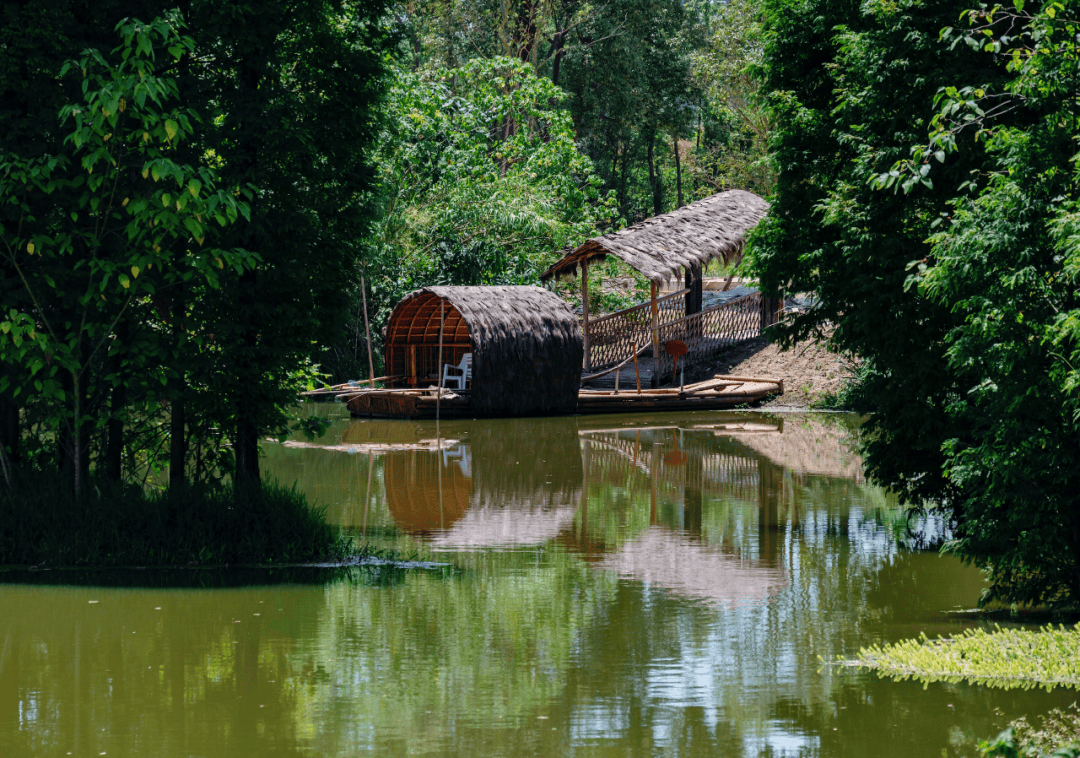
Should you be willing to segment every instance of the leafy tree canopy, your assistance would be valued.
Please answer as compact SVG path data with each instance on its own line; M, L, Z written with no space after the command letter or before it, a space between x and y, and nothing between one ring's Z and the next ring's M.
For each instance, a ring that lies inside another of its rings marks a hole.
M992 583L985 599L1074 604L1080 596L1080 512L1075 507L1080 475L1080 407L1078 397L1077 181L1077 23L1071 6L1055 2L1026 10L1024 4L972 7L957 24L955 4L928 0L856 4L826 0L805 3L769 2L766 73L777 125L773 145L780 177L772 213L754 238L757 265L767 285L818 293L815 307L780 329L787 343L832 329L833 346L869 360L871 367L860 393L864 410L874 410L864 445L870 473L911 500L943 509L955 524L956 538L947 548L989 569Z

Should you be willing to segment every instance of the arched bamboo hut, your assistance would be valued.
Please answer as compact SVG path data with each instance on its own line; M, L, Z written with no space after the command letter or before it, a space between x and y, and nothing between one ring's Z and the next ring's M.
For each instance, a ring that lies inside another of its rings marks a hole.
M558 296L536 286L461 286L457 287L427 287L409 294L396 306L388 322L385 345L386 369L396 387L424 387L438 383L442 373L439 358L440 330L442 346L442 364L458 364L465 353L472 353L471 410L473 417L572 413L576 410L580 369L583 356L582 334L576 317Z

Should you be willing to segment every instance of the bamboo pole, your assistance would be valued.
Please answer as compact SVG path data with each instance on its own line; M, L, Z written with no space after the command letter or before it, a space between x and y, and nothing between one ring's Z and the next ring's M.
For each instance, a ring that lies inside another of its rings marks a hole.
M366 542L366 533L370 500L371 482L373 475L373 451L368 451L368 471L366 487L364 514L362 532L363 537Z
M589 316L587 260L583 259L580 264L581 269L583 321L584 368L586 372L590 372L591 368Z
M436 415L437 425L440 417L442 388L443 356L444 315L444 309L445 301L440 298L440 318L439 341L437 366L436 370L438 379L437 384L437 392Z
M366 303L365 279L362 275L361 279L362 301L364 319L369 366L369 386L374 388L375 376L373 366L372 341L371 340L370 328Z
M659 288L657 282L651 282L651 311L652 343L654 363L654 369L652 379L652 386L658 386L659 380L659 360L660 356L659 352L658 307L657 301Z

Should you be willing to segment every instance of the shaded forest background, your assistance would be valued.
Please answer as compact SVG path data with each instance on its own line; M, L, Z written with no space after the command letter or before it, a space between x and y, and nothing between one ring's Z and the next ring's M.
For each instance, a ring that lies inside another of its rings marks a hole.
M97 483L260 484L259 440L320 425L291 415L298 389L323 380L365 377L364 308L372 320L377 374L381 326L396 300L422 285L532 283L566 246L730 187L756 191L772 201L771 214L751 233L752 273L769 289L813 294L808 307L784 319L772 335L785 345L827 336L831 349L863 361L845 404L869 415L861 443L870 475L913 505L943 512L954 529L947 548L990 571L989 600L1071 607L1080 595L1080 103L1080 19L1075 2L972 4L961 15L954 0L695 2L671 0L449 0L396 3L344 0L134 2L29 0L0 8L0 474L10 490L22 471L53 477L77 498ZM622 306L632 293L601 295L600 307ZM628 275L612 262L596 274Z
M607 0L593 3L576 0L436 0L397 4L391 11L401 40L375 159L380 175L383 216L362 263L373 322L383 325L392 307L405 293L430 284L533 284L565 247L731 187L769 193L773 179L766 156L769 119L761 105L752 71L762 58L761 19L754 6L741 0L724 5L658 0ZM320 360L336 379L367 375L360 297L355 296L349 339L333 345ZM624 307L641 292L622 298L596 290L597 307ZM600 275L633 275L612 262ZM375 329L377 361L381 337Z
M372 322L376 374L381 370L381 327L394 303L414 288L432 284L534 283L563 247L733 186L767 193L773 179L766 158L767 120L750 73L762 56L760 20L749 4L680 3L675 0L512 0L224 2L32 0L0 6L0 293L0 473L10 485L14 471L52 471L76 494L98 476L114 482L259 482L259 440L316 424L294 420L291 410L298 388L368 375L363 306Z

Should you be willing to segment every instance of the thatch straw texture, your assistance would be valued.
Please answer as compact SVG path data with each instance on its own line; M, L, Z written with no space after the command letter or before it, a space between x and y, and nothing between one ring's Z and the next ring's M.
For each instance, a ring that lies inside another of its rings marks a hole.
M583 358L583 341L578 321L565 302L555 294L535 286L464 286L460 287L429 287L411 293L396 306L387 326L387 366L399 364L393 359L411 345L419 345L427 356L433 355L437 345L441 301L449 305L444 311L449 322L444 329L444 341L450 332L455 340L466 339L473 358L471 397L474 416L510 416L573 413L576 408L580 369ZM457 362L457 353L444 354L444 364ZM418 357L414 364L424 363Z
M687 205L674 211L647 219L617 232L590 239L564 257L541 275L541 280L576 275L580 262L614 255L654 282L659 283L679 275L684 267L703 266L711 259L729 261L740 255L745 243L745 234L765 216L770 204L754 193L741 190L729 190Z

